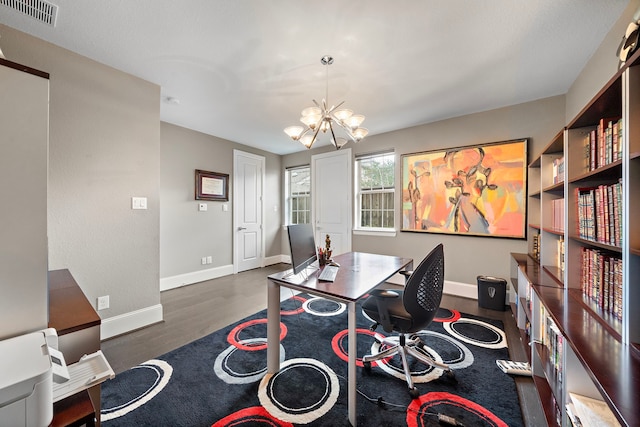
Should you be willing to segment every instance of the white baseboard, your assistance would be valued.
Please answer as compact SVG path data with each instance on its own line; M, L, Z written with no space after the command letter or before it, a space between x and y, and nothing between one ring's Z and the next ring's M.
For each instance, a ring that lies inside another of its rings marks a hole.
M477 286L470 284L445 280L444 285L443 293L472 299L477 299ZM397 274L387 280L388 283L392 283L398 285L404 285L405 279L403 275Z
M449 281L445 280L443 293L472 299L477 299L477 286L473 284L469 284L465 283Z
M233 274L233 264L204 270L192 272L160 279L160 292L175 288L221 277L228 275Z
M264 260L264 266L275 265L273 264L284 263L290 263L290 258L289 256L281 255L275 255L277 256L266 257Z
M100 339L103 340L132 331L159 322L163 321L163 309L161 304L155 305L102 320L100 331Z

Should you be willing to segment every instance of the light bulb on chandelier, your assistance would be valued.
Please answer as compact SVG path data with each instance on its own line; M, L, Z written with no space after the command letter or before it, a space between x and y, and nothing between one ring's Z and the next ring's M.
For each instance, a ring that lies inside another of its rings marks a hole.
M311 148L321 130L325 134L328 130L331 135L331 142L338 150L350 141L357 143L367 136L368 130L359 126L364 122L365 116L358 114L354 114L352 110L346 109L338 109L344 102L344 101L337 105L329 107L328 100L328 66L333 63L333 57L326 55L321 58L321 63L326 66L326 95L320 104L313 99L315 106L306 108L302 110L300 120L305 126L291 126L284 129L284 132L295 141L300 141L306 148ZM348 138L340 137L336 137L335 132L334 125L336 125L344 131Z

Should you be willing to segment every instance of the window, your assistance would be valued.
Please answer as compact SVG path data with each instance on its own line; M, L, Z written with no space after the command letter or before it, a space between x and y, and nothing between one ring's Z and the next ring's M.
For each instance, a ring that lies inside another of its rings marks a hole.
M309 223L311 220L311 195L310 166L291 168L286 170L287 200L287 218L288 224L294 224Z
M391 152L356 157L356 164L357 216L357 228L366 229L393 230L395 226L395 208L394 204L395 194L395 154Z

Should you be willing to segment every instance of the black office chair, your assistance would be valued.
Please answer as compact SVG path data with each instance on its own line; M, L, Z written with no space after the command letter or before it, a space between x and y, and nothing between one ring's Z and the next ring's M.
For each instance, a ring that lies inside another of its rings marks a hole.
M433 360L422 348L424 344L415 333L426 328L433 320L441 302L444 280L444 256L443 245L439 244L427 255L416 269L407 276L404 291L378 289L371 292L371 296L363 302L363 311L376 322L370 329L374 331L379 324L387 333L398 332L400 336L386 338L379 334L375 334L376 341L381 344L381 348L389 347L376 354L367 355L362 358L366 370L371 370L371 362L390 357L396 354L400 354L410 394L413 398L418 397L418 392L413 383L407 357L411 355L424 363L443 370L450 378L454 378L453 372L448 365Z

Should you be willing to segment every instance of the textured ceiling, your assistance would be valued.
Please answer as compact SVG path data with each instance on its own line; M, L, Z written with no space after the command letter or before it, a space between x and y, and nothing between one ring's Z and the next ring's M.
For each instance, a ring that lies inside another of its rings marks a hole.
M281 129L298 123L300 110L325 96L326 69L319 61L327 53L336 59L329 69L329 104L345 101L344 106L367 116L363 126L375 134L565 93L627 5L628 0L546 0L524 1L500 0L351 0L311 2L296 0L261 1L257 0L53 0L59 7L56 27L47 26L0 4L0 22L161 86L161 120L279 154L303 150L302 144L292 142ZM165 102L167 97L179 99L179 104Z

